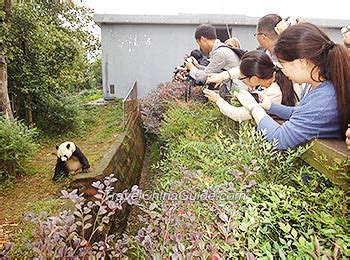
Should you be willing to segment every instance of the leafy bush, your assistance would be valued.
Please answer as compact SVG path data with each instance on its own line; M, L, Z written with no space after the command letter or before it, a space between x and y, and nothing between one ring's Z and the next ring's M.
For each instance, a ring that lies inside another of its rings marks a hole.
M244 170L244 166L251 165L251 161L256 161L252 168L258 168L256 171L258 172L257 181L262 181L267 179L271 182L282 183L288 183L295 178L299 177L300 171L296 176L296 169L301 167L302 163L299 158L308 148L307 146L285 152L278 151L274 148L274 144L266 141L262 132L257 132L252 124L248 122L238 124L231 121L229 124L225 121L216 107L211 104L203 104L195 102L171 104L164 116L164 122L160 132L160 138L166 141L171 148L169 151L174 160L185 165L191 169L200 169L211 175L218 176L224 178L227 172L234 169L239 170Z
M191 101L186 103L184 102L169 102L169 105L168 109L164 115L163 124L160 130L160 139L169 143L174 143L180 139L180 137L184 137L190 140L197 139L202 140L214 136L220 132L225 131L225 128L220 128L221 126L225 127L220 113L211 103L202 103Z
M24 170L25 164L27 160L35 150L37 146L34 139L37 133L36 128L28 128L26 125L19 121L9 121L4 117L0 115L0 181L3 182L8 181L14 178L17 174L25 172Z
M164 112L168 110L169 104L173 102L180 104L179 101L183 101L186 97L186 84L184 84L173 82L172 83L167 82L161 84L153 91L147 96L141 100L141 115L143 120L144 126L146 133L154 134L158 134L161 124L163 117ZM200 88L192 88L190 97L188 97L188 100L205 101L204 96Z
M92 62L91 67L93 68L91 68L93 75L94 83L92 87L97 87L102 85L102 60L101 56L99 56Z
M79 101L76 96L70 96L66 95L60 96L53 96L49 95L43 99L38 100L37 103L40 104L37 109L33 119L37 122L36 126L41 129L45 132L49 134L61 134L77 128L80 126L81 122L79 116L81 113L82 107Z
M30 248L34 257L41 259L72 258L94 258L99 259L107 257L119 257L123 255L127 252L128 237L125 235L119 238L114 235L106 235L108 228L111 224L111 219L116 213L120 211L125 203L132 204L134 203L133 199L139 191L137 187L133 187L129 194L126 190L122 193L113 193L113 187L116 180L112 175L107 177L101 182L99 181L92 184L97 190L94 201L85 201L82 194L78 194L76 189L71 192L62 191L62 197L69 200L74 203L75 207L74 211L70 211L66 210L61 212L56 216L47 218L46 214L43 212L36 216L32 213L27 213L26 218L36 225L30 242Z

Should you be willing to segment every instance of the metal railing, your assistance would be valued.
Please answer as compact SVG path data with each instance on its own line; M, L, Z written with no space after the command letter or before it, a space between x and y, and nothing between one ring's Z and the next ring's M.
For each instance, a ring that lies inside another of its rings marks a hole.
M123 100L123 129L125 129L125 128L130 121L138 114L139 110L139 104L137 94L137 81L135 81L130 89L128 93Z

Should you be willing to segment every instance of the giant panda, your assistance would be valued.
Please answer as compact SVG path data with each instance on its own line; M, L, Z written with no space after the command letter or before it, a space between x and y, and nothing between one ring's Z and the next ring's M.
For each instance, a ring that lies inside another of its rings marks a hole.
M53 177L53 181L59 180L62 176L67 177L70 172L77 171L81 169L85 171L90 168L88 160L82 152L73 142L68 141L56 146L57 152L57 160L55 168L55 172Z

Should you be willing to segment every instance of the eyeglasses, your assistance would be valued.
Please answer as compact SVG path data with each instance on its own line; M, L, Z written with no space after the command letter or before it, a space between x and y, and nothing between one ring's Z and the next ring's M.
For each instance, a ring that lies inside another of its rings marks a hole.
M237 79L239 80L243 80L251 77L246 76L242 76Z
M255 32L254 35L255 37L259 35L265 35L266 37L266 34L259 32Z

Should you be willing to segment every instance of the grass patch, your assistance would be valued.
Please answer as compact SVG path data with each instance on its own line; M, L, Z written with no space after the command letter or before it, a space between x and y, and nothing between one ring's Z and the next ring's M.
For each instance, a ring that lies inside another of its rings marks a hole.
M90 90L85 90L79 93L79 99L83 102L88 102L100 99L104 98L103 97L103 93L101 89L92 89Z

